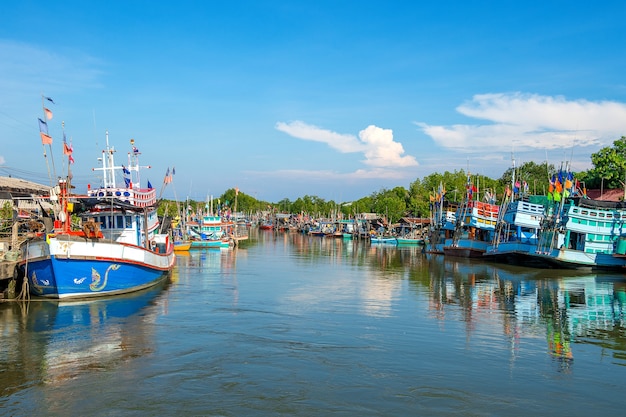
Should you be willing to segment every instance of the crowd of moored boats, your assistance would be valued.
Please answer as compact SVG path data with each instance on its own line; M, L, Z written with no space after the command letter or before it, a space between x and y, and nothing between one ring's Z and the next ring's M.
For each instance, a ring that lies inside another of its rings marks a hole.
M250 220L213 213L212 208L191 218L164 221L156 214L159 201L156 191L148 181L144 186L140 174L139 151L132 139L127 163L117 166L114 160L114 150L106 136L106 148L102 152L102 166L93 170L102 172L102 184L80 195L74 193L70 175L60 180L38 204L41 209L36 216L14 219L8 238L0 239L0 271L1 295L19 292L18 299L33 296L58 299L88 298L121 294L153 286L163 280L175 264L175 252L199 248L229 248L248 238ZM568 172L548 196L530 196L516 191L507 193L501 203L475 200L470 192L460 204L446 202L444 192L431 201L431 215L428 219L404 218L392 226L375 214L348 219L320 220L301 214L266 213L256 219L259 229L305 233L312 236L366 240L372 244L422 245L424 252L459 257L474 258L546 268L623 269L626 265L626 207L624 203L591 200L577 189Z

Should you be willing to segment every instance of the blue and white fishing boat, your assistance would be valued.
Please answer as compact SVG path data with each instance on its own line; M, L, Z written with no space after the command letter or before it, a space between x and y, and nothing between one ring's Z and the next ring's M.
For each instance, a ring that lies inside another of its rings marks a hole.
M102 185L98 188L88 187L87 195L79 196L71 194L70 176L62 180L50 191L50 200L54 205L55 219L48 233L37 236L22 246L22 259L20 267L27 280L31 294L48 298L65 299L108 296L132 292L153 286L164 280L175 264L174 246L168 234L160 233L159 220L156 212L158 203L155 189L150 186L141 187L140 170L139 160L140 153L131 139L132 150L128 154L128 166L116 166L114 160L115 149L109 145L107 132L106 148L102 153L102 167L93 170L103 172ZM116 173L123 175L123 181L116 180Z
M537 244L536 249L528 253L527 264L533 266L580 269L614 269L623 270L626 266L626 259L623 255L624 249L619 246L626 234L626 205L622 202L609 202L592 200L581 197L567 199L567 203L559 205L552 211L548 212L541 226L541 230Z
M230 233L234 223L230 222L224 221L221 216L211 215L205 215L201 220L198 228L191 231L192 240L191 241L191 249L214 248L225 248L232 247L234 243Z
M495 195L488 190L485 191L485 201L479 201L474 199L478 192L477 186L472 183L471 175L468 173L467 178L466 191L464 199L456 214L456 222L454 232L450 241L445 243L443 247L444 255L469 258L482 257L492 240L494 231L497 223L499 210L499 205L495 204Z
M600 269L616 269L621 270L626 267L626 217L626 205L622 202L612 202L591 200L582 192L570 171L561 169L550 181L550 189L545 205L534 205L521 201L511 205L508 212L517 216L508 218L504 229L500 229L497 235L498 239L486 254L487 258L542 268L561 268L595 270Z
M468 200L457 210L455 231L452 238L449 243L443 246L444 255L471 258L482 257L491 243L496 224L498 219L499 205L478 201Z
M528 254L536 251L540 229L544 218L546 209L550 205L547 196L536 196L528 195L528 182L520 181L516 176L515 160L513 160L511 183L504 192L493 240L483 255L485 259L496 262L522 265L529 262Z
M385 235L371 235L370 240L371 244L382 244L393 245L397 245L397 240L395 236Z
M522 264L529 261L529 254L536 251L541 224L544 218L546 206L542 203L533 202L531 196L522 200L512 201L508 198L502 206L503 213L499 218L492 243L487 249L483 256L489 260L511 264Z

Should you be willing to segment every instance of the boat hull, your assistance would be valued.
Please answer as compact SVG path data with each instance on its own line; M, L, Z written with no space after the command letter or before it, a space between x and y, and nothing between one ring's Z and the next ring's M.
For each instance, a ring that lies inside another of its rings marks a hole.
M177 252L184 252L190 250L192 243L189 241L182 241L178 242L174 242L174 251Z
M226 248L230 247L230 240L198 240L191 242L191 249L196 249L217 248Z
M485 251L481 249L466 247L443 247L443 255L451 257L474 258L482 258Z
M396 245L398 240L394 237L371 237L370 239L371 243L380 244L385 244Z
M20 267L28 281L30 293L35 296L58 299L78 299L108 296L128 293L151 287L166 278L175 261L175 256L171 247L168 253L160 254L137 246L106 242L75 242L50 239L49 243L42 241L31 242L26 249L26 253Z
M531 264L549 268L577 269L584 270L624 270L626 267L626 258L604 253L589 253L561 248L546 252L535 252L529 253L528 258Z
M423 239L403 238L397 238L397 241L398 245L422 245L425 243Z

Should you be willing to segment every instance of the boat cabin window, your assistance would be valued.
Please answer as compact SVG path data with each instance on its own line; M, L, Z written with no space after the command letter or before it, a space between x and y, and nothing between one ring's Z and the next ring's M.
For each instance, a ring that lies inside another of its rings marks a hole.
M132 221L131 216L125 216L125 227L128 228L132 228Z
M107 217L105 216L100 216L99 220L101 229L106 229L109 227L108 224Z
M119 215L117 216L116 217L116 227L119 228L124 228L124 217L120 215Z

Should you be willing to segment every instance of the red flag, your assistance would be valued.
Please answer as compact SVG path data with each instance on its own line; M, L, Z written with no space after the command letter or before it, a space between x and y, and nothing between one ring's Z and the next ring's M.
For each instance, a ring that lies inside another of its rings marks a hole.
M48 135L43 132L40 132L41 137L42 141L42 144L46 144L51 145L53 140L52 141L52 137Z
M63 146L63 154L68 156L69 164L74 163L74 159L72 155L73 151L73 149L72 145L68 145L67 142L64 141Z
M44 111L47 119L49 120L53 118L53 114L49 109L45 108L44 107Z

